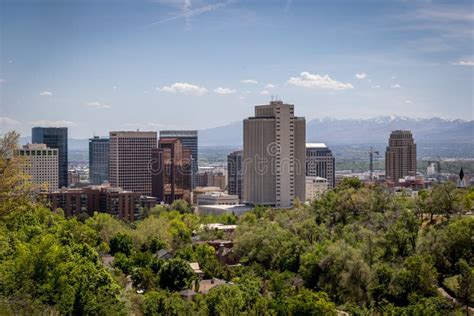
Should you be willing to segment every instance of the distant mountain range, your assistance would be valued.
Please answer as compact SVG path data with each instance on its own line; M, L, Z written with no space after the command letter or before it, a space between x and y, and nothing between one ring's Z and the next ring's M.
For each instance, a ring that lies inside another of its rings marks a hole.
M368 119L339 119L331 118L315 119L307 121L307 142L324 142L330 144L355 144L386 143L391 131L398 129L411 130L417 143L423 143L427 144L434 143L474 143L474 121L456 120L450 120L439 118L417 119L399 116L382 116ZM238 121L223 126L199 130L199 146L242 146L242 121ZM88 139L69 139L69 150L88 150ZM31 142L31 137L22 137L21 143Z
M368 119L336 119L332 118L314 119L307 122L307 142L323 142L331 144L353 144L386 143L388 139L390 132L397 129L411 130L417 143L474 143L474 121L454 120L448 120L440 118L419 119L397 116L382 116ZM200 145L206 146L233 145L237 146L242 144L242 120L220 127L201 130L199 136Z

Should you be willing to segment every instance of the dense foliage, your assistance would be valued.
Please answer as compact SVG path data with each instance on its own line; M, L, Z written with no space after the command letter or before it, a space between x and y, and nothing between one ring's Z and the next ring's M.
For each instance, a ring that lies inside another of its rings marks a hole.
M202 217L192 214L188 205L180 201L167 208L159 206L147 213L144 219L133 223L120 221L107 214L96 213L87 218L65 218L62 212L50 212L27 185L14 157L2 153L0 185L0 315L64 314L71 315L304 315L336 315L338 310L361 315L452 315L463 313L465 306L473 303L474 219L465 213L473 207L474 191L456 189L452 184L444 184L420 194L416 199L391 193L380 187L364 187L358 180L348 179L310 205L297 205L292 209L280 210L258 207L238 218L232 215ZM239 225L234 236L234 250L242 265L226 266L217 260L214 248L206 244L205 240L227 237L220 232L203 228L201 224L216 222ZM189 262L198 262L205 279L218 278L228 282L192 299L184 299L179 295L182 289L199 290L201 280L191 269ZM455 304L440 294L441 287L459 303ZM193 242L193 236L200 236L201 243ZM4 138L3 147L14 142Z

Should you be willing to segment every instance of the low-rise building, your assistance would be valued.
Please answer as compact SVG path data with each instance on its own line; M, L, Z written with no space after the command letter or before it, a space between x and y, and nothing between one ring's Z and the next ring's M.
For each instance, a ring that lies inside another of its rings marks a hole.
M321 197L323 193L327 191L329 187L329 185L327 179L321 177L307 176L306 179L306 201L312 201Z
M193 191L192 197L193 196L192 202L195 206L197 203L197 198L199 195L206 194L212 192L223 192L225 191L218 187L211 187L201 186L197 186Z
M91 215L95 212L100 212L107 213L124 220L132 221L140 218L143 207L152 207L157 204L150 201L151 197L142 196L138 193L123 190L123 189L106 185L99 186L92 186L81 188L67 189L65 188L48 193L46 196L49 202L49 206L53 210L60 208L64 211L66 216L72 216L84 213Z
M197 204L198 206L203 205L234 205L239 204L239 197L236 195L230 195L223 192L211 192L197 196Z
M237 204L235 205L200 205L197 210L198 214L203 215L213 215L232 214L238 216L239 216L253 209L253 206L252 206L245 204Z

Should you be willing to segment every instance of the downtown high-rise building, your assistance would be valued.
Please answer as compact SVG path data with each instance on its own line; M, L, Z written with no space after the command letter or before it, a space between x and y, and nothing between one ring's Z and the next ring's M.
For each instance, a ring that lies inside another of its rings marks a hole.
M95 136L89 140L89 179L90 183L95 185L99 185L109 180L109 138L102 138Z
M58 149L58 187L68 187L68 129L65 127L33 127L32 130L32 143L37 144L45 144L49 148L53 148Z
M176 138L180 140L183 146L183 147L187 148L191 150L192 158L192 188L194 189L197 185L198 161L198 130L163 130L159 132L160 138Z
M239 198L239 200L242 200L242 177L243 179L242 170L242 150L238 151L234 151L227 156L227 189L229 195L237 195Z
M24 164L24 170L31 178L31 182L43 186L39 188L48 191L56 190L59 187L58 182L59 177L58 168L58 149L54 148L49 148L44 144L28 144L19 149L18 149L16 153L25 159Z
M169 204L178 199L183 199L191 203L192 182L191 184L192 174L192 167L191 150L184 147L179 139L175 138L160 138L157 148L152 149L152 162L151 166L152 176L152 196L156 197L159 202L164 202Z
M390 134L389 143L386 149L385 158L385 167L386 179L391 182L396 183L401 179L407 176L416 176L417 163L416 162L417 155L416 150L416 145L414 141L412 133L410 131L396 130Z
M320 177L326 179L329 188L335 188L335 159L333 155L331 150L323 143L306 143L306 176L311 177Z
M146 195L151 195L152 190L151 173L151 157L152 149L157 147L157 133L150 131L115 131L110 132L109 157L109 181L112 187L120 187L127 191L137 192Z
M244 172L243 203L255 205L266 205L284 208L292 206L296 197L301 201L305 201L305 177L306 173L305 156L306 135L305 130L305 118L294 116L294 105L285 104L281 101L272 101L267 105L260 105L255 107L255 116L244 120L243 125L243 168Z

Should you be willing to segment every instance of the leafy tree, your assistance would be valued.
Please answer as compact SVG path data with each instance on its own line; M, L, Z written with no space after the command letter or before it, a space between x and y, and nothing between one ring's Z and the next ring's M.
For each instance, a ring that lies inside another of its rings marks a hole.
M143 302L143 312L145 316L153 316L164 315L175 316L183 315L186 309L185 304L178 293L171 293L164 291L152 291L145 294Z
M206 244L199 244L195 246L194 252L194 256L200 266L201 270L203 270L206 278L218 277L221 273L222 268L218 261L216 257L215 250L213 247Z
M416 294L424 296L430 296L434 294L434 284L436 283L437 273L428 257L424 257L420 255L414 255L405 259L403 266L395 275L392 281L391 290L394 296L398 299L398 303L405 304L408 302L410 295Z
M385 255L386 258L390 258L394 256L398 256L405 257L413 253L416 249L419 227L420 227L419 222L415 215L409 211L402 211L396 222L389 227L387 232L384 237Z
M300 255L302 252L302 247L300 241L288 231L283 229L279 225L265 221L261 221L252 226L244 225L238 228L236 239L236 252L242 256L249 262L257 262L267 268L279 269L283 270L288 269L292 271L297 271L299 267Z
M0 218L16 210L26 207L35 200L35 193L40 187L33 185L30 181L30 176L24 172L27 162L22 156L17 156L15 152L18 147L19 134L13 131L11 131L0 137Z
M192 210L191 206L190 205L187 201L180 199L173 201L169 208L171 210L175 210L182 214L190 213Z
M171 291L176 291L181 290L190 286L195 278L195 275L188 262L187 261L178 258L169 260L164 263L159 271L159 284L161 288L170 290Z
M456 292L457 296L460 300L465 306L466 310L466 315L469 315L469 307L472 302L474 302L474 274L472 268L468 265L466 261L461 258L457 264L457 267L460 273L458 277L458 288Z
M240 315L243 310L245 306L245 302L242 291L237 286L233 285L226 285L221 285L210 290L206 297L206 301L209 311L209 315L230 316L235 316Z
M110 241L110 250L111 254L115 254L119 252L124 254L128 256L133 252L134 246L132 238L128 235L123 233L119 233L113 237Z
M334 303L330 302L326 293L322 292L315 292L305 289L303 289L293 296L290 296L286 301L288 308L289 314L294 315L337 315Z
M472 237L474 234L474 218L464 217L466 218L453 219L445 226L434 228L427 230L423 237L420 247L422 253L433 257L435 266L440 273L447 275L453 275L456 270L455 265L461 258L468 262L472 262L474 255L474 245L472 242Z

